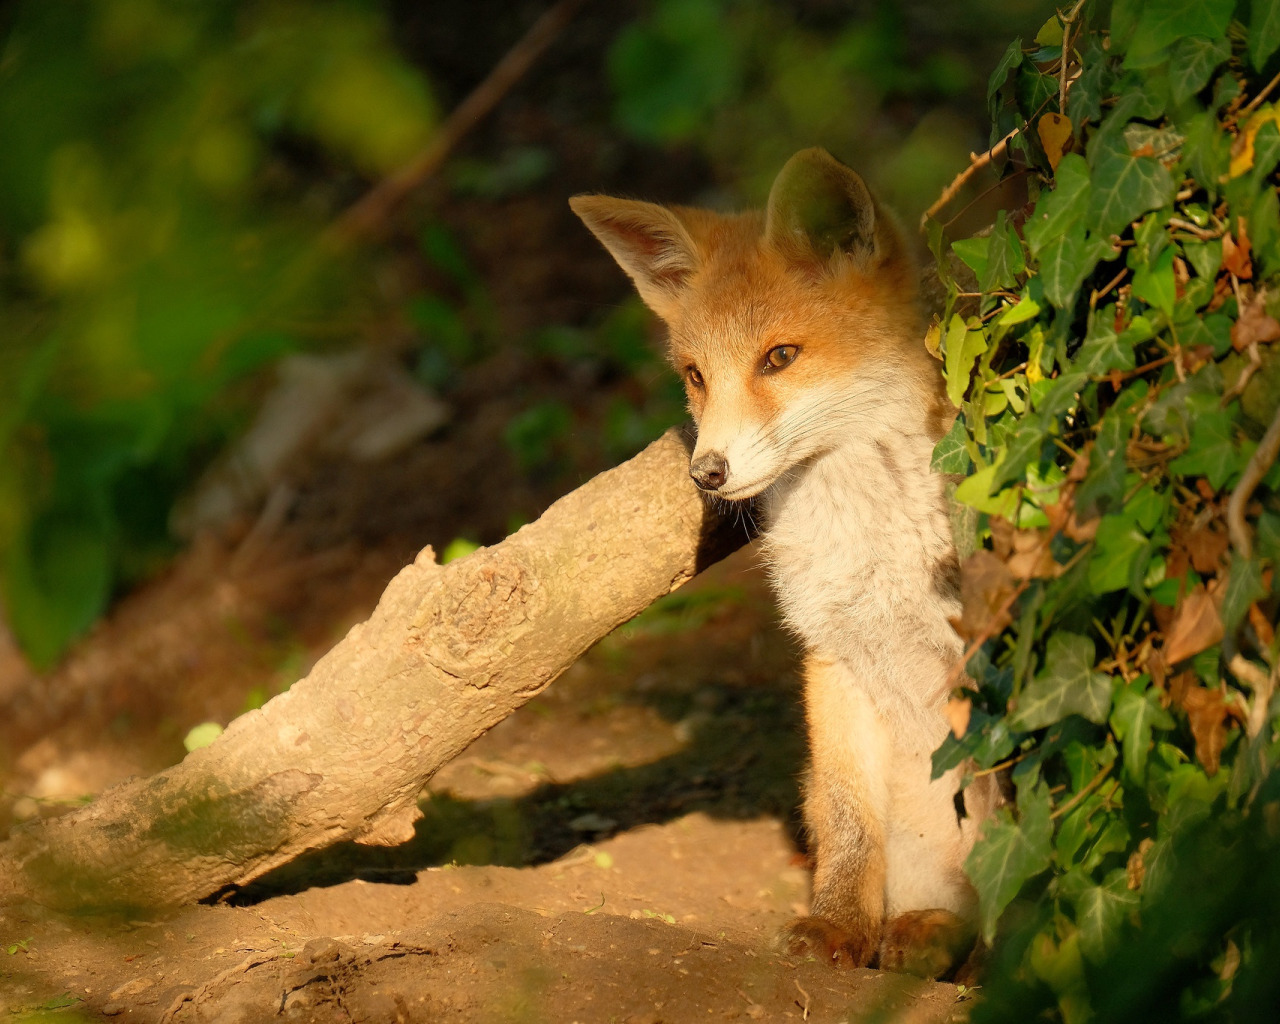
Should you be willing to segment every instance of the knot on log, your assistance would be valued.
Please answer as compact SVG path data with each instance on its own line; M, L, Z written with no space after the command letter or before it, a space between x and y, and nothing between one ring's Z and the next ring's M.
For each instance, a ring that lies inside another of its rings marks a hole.
M483 550L448 566L421 603L406 644L442 672L483 688L492 677L489 667L508 659L514 646L533 629L533 625L547 604L537 571L513 551L500 559Z

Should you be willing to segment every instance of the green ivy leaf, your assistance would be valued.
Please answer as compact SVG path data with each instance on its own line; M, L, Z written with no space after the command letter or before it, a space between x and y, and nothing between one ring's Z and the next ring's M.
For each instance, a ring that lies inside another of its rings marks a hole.
M1022 41L1020 37L1013 40L997 64L989 79L987 91L987 100L991 100L1006 82L1011 71L1023 62Z
M1003 717L992 715L978 708L974 708L971 713L968 727L964 736L958 739L949 731L943 744L932 754L932 778L938 778L945 772L971 759L980 768L990 767L1002 761L1012 753L1015 741L1007 722Z
M1062 238L1068 230L1083 219L1088 209L1090 198L1090 174L1088 165L1083 156L1075 152L1064 155L1055 173L1054 188L1041 194L1034 213L1025 225L1025 236L1032 256L1038 256L1044 246Z
M979 277L981 289L986 292L1017 287L1018 277L1025 272L1025 261L1022 250L1022 243L1012 224L1008 222L1005 211L999 211L990 234L986 265Z
M968 433L962 420L957 417L947 434L934 446L930 468L935 472L943 474L962 474L967 472L972 463L967 446Z
M1257 558L1244 559L1239 552L1234 552L1232 558L1231 566L1224 591L1220 614L1226 634L1231 635L1243 620L1251 603L1267 596L1268 591L1262 580L1262 567Z
M1099 428L1098 436L1090 454L1089 470L1076 495L1077 510L1086 519L1120 506L1123 498L1126 469L1125 451L1132 419L1119 409L1113 408L1104 417Z
M1086 124L1098 121L1101 115L1102 102L1108 94L1113 73L1111 63L1095 38L1090 37L1085 53L1082 71L1070 90L1066 112L1077 132Z
M1078 714L1096 723L1105 722L1110 708L1111 681L1109 676L1094 669L1096 653L1093 641L1088 637L1061 630L1051 635L1048 641L1044 668L1036 675L1019 696L1017 709L1009 718L1010 729L1028 731L1050 725L1072 714Z
M1021 819L1015 823L1007 810L1003 810L988 824L966 860L965 870L977 890L980 904L980 924L983 937L989 943L993 941L999 916L1027 881L1048 867L1052 851L1052 822L1048 788L1042 781L1025 788L1019 794L1018 805Z
M1162 207L1172 200L1175 186L1170 173L1156 158L1132 155L1121 137L1114 135L1091 148L1093 188L1088 213L1091 228L1103 235L1118 233L1139 216L1149 210Z
M1214 314L1201 318L1194 318L1184 324L1176 325L1179 342L1185 347L1193 347L1199 345L1206 345L1213 349L1214 358L1221 358L1231 348L1230 330L1233 322L1227 317L1219 314Z
M1280 46L1280 0L1253 0L1248 34L1248 42L1250 58L1254 68L1260 71L1271 56Z
M1202 110L1188 117L1182 125L1184 139L1180 162L1213 196L1217 193L1219 180L1225 175L1229 164L1231 139L1211 111Z
M1146 682L1138 682L1122 689L1117 697L1110 721L1112 730L1122 742L1125 775L1136 780L1144 779L1148 754L1151 746L1153 729L1169 730L1175 727L1173 717L1160 705L1157 691Z
M980 280L986 273L990 244L991 240L989 235L958 240L952 243L952 249L955 253L973 272Z
M1064 236L1044 246L1040 254L1040 273L1046 298L1057 308L1066 309L1074 305L1077 291L1092 267L1088 255L1083 228L1077 224Z
M1012 481L1022 479L1028 465L1034 462L1038 463L1047 431L1042 421L1035 417L1025 419L1020 423L1012 438L1006 443L1004 460L1001 462L992 484L993 491Z
M1143 67L1155 62L1162 51L1171 44L1187 36L1222 37L1234 9L1234 0L1148 0L1143 6L1141 15L1126 48L1126 67Z
M1176 296L1176 291L1173 270L1174 249L1167 246L1157 257L1154 263L1143 265L1135 271L1132 284L1133 293L1148 305L1159 309L1167 315L1172 317Z
M1137 557L1148 545L1148 539L1135 525L1132 519L1123 515L1110 515L1102 517L1095 539L1095 552L1089 563L1088 576L1090 592L1099 595L1127 588L1131 578L1133 564Z
M1100 885L1090 885L1079 892L1074 899L1075 920L1080 933L1081 949L1085 957L1096 963L1104 961L1115 949L1120 930L1126 921L1139 908L1139 894L1128 887L1127 872L1122 868L1117 868L1108 874L1106 881Z
M1268 120L1258 128L1254 137L1254 163L1250 176L1251 182L1255 188L1261 188L1280 162L1280 128L1274 120Z
M1182 248L1185 256L1198 277L1213 281L1222 263L1222 244L1219 239L1205 242L1184 241Z
M1205 476L1215 490L1219 490L1231 479L1242 471L1247 458L1235 444L1232 416L1229 410L1214 409L1196 416L1192 424L1191 444L1188 451L1170 463L1171 472L1183 476Z
M968 388L970 376L974 362L987 348L987 338L981 326L973 327L967 324L962 317L956 314L948 328L944 343L945 349L945 366L947 393L953 405L959 407Z
M1100 328L1090 334L1076 358L1075 368L1093 377L1101 377L1113 370L1133 370L1136 364L1132 346L1124 343L1123 337L1110 328ZM1098 323L1102 322L1104 318L1098 317Z
M992 494L994 479L999 467L998 463L994 463L965 478L957 487L954 493L954 501L986 513L1012 519L1017 515L1018 499L1013 489Z
M1177 40L1171 52L1169 66L1171 94L1174 104L1180 104L1196 94L1207 85L1217 67L1230 57L1230 42L1224 37L1207 38L1198 36L1186 36Z
M1029 295L1023 294L1016 304L1006 307L1004 311L998 318L996 323L1001 326L1011 326L1035 319L1041 313L1041 305Z
M1088 375L1072 368L1054 380L1041 382L1048 386L1036 396L1033 402L1034 408L1048 418L1056 418L1075 406L1077 401L1077 395L1088 383Z

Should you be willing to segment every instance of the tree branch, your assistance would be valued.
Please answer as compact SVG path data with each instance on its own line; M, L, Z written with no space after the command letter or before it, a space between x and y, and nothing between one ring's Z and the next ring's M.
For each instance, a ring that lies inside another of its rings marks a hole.
M349 839L376 845L398 844L412 837L419 792L430 776L471 742L547 686L602 636L743 543L745 533L709 510L687 475L688 449L675 429L628 462L591 480L550 507L541 518L497 545L441 567L428 547L390 582L370 620L356 626L292 689L236 720L217 741L156 776L110 789L88 808L20 828L0 849L0 885L62 908L151 907L188 902L251 880L308 850Z

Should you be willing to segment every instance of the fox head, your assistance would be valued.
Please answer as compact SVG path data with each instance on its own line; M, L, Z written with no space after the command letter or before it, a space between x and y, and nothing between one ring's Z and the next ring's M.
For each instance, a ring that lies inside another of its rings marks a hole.
M644 301L669 327L669 359L684 381L698 435L689 470L698 486L733 501L760 494L790 469L879 422L886 409L904 400L929 408L936 400L938 375L925 351L915 299L918 275L895 223L879 207L859 175L816 147L793 155L773 182L765 211L731 215L594 195L573 196L571 206L632 279Z

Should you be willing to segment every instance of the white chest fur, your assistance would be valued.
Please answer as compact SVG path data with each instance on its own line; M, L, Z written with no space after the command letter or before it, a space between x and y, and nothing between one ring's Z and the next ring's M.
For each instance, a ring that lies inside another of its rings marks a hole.
M924 433L885 423L881 430L853 433L842 445L797 467L772 486L764 496L766 519L764 551L786 621L815 655L845 662L887 720L907 724L928 717L934 721L947 696L943 689L946 675L963 650L948 620L960 613L956 582L956 564L942 479L929 470L933 441Z

